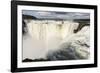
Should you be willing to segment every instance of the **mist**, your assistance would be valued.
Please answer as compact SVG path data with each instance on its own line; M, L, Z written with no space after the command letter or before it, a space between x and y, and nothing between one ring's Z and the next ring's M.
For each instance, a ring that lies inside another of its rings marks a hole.
M26 22L28 21L26 19L25 21L27 25L26 26L27 33L24 35L23 36L23 60L27 58L35 60L34 59L44 58L42 59L47 59L48 54L49 56L53 56L53 54L51 53L61 50L63 50L63 48L68 48L68 44L71 42L74 42L75 40L81 38L79 39L83 39L84 40L81 42L83 42L87 39L84 39L86 37L90 35L88 35L89 32L86 33L88 34L86 34L83 33L90 30L86 30L90 28L85 28L80 31L81 32L75 33L74 34L74 30L77 29L77 28L79 24L80 23L77 23L72 21L68 21L62 20L64 21L47 20L30 20L30 22ZM73 45L77 46L78 45L74 43ZM85 54L85 58L87 55L88 54ZM66 46L64 45L66 42ZM83 52L80 54L84 54ZM86 40L85 44L87 42ZM82 47L81 45L80 47ZM79 45L78 46L79 48Z

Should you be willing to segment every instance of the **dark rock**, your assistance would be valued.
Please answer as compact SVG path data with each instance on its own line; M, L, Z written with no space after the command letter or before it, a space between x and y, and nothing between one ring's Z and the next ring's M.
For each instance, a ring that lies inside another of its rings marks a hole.
M34 60L27 58L22 61L23 62L32 62Z

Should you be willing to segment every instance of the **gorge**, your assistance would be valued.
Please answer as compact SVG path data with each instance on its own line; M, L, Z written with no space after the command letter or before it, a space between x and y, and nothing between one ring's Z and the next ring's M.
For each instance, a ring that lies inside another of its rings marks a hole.
M89 43L90 37L90 28L89 24L88 26L81 27L79 30L78 28L80 24L80 23L75 21L61 20L41 20L29 18L30 19L25 19L23 20L24 24L23 22L24 26L23 29L25 33L23 33L23 62L38 61L46 61L63 60L69 60L84 59L88 59L89 57L90 52L89 54L90 41ZM77 30L77 32L75 32L73 31Z

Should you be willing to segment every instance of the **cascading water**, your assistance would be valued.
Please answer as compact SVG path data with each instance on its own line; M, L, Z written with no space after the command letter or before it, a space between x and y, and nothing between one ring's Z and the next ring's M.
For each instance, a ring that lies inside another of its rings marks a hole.
M81 34L83 32L81 32L77 34L74 33L74 30L77 29L77 28L79 24L75 22L63 20L62 21L50 20L31 20L30 23L25 23L27 24L27 28L28 30L27 34L23 36L23 61L26 58L32 59L45 58L43 59L47 58L48 53L59 50L63 49L62 46L63 45L64 47L63 43L67 43L72 41L80 37L76 36L77 35ZM64 48L68 48L67 46ZM52 54L51 56L53 56ZM75 37L72 37L73 36Z

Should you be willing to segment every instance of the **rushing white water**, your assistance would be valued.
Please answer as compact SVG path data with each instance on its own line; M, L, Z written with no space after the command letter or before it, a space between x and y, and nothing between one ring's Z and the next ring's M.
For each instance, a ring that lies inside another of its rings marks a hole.
M90 54L90 27L88 26L86 26L82 28L78 33L70 35L68 38L67 36L65 40L63 40L62 44L62 46L59 47L63 48L61 47L65 48L69 46L67 45L63 45L64 44L69 44L70 42L70 46L72 46L76 53L80 55L82 57L86 59L89 58Z
M54 51L62 48L58 48L62 46L59 46L65 42L75 41L75 39L78 39L81 38L83 43L86 40L84 36L88 36L88 30L85 29L87 28L82 29L81 31L76 34L73 33L73 30L77 28L79 24L71 21L62 21L46 20L33 20L29 23L27 23L28 32L27 34L23 36L23 59L27 58L34 59L41 58L45 58L48 52L50 51ZM88 39L86 42L87 44ZM88 27L87 29L89 29ZM85 39L82 39L83 38ZM78 47L79 49L79 46Z

